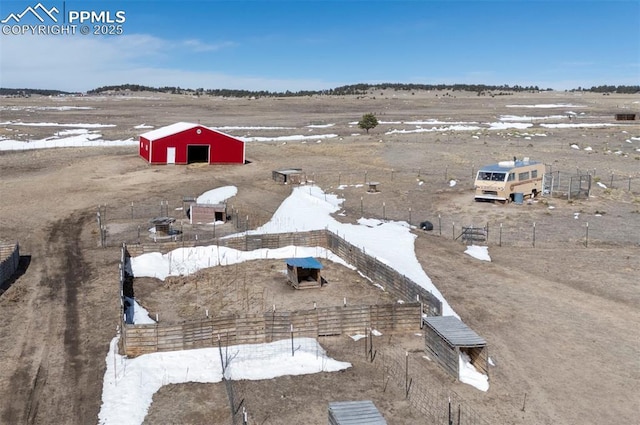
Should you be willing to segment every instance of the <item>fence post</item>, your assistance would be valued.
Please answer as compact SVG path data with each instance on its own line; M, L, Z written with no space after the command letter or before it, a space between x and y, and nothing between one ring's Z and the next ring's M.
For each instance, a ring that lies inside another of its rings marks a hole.
M500 223L499 236L499 246L502 246L502 233L503 225L504 224Z
M588 247L589 229L589 224L587 221L586 225L585 236L585 247Z
M441 216L439 213L438 216L439 230L439 234L441 237L442 233Z
M290 325L291 341L291 347L292 357L293 357L295 352L294 347L294 337L293 324Z
M535 249L536 233L536 224L537 223L533 222L533 241L532 239L533 246Z
M573 183L573 177L570 177L570 182L568 190L568 200L571 200L571 194Z

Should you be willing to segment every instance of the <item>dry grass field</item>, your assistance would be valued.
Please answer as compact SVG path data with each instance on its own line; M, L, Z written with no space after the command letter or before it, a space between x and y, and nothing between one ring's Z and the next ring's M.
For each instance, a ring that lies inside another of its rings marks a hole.
M95 130L106 140L137 139L142 123L158 127L180 121L200 122L236 136L255 137L337 134L327 139L248 141L246 166L150 166L137 156L137 146L0 151L0 240L18 241L26 269L0 296L0 401L0 424L97 424L107 350L119 322L118 278L119 242L136 240L135 228L154 216L160 199L178 207L184 195L196 195L220 186L235 185L239 193L228 202L251 217L252 228L265 222L287 196L291 188L271 181L271 170L297 166L326 191L339 194L345 199L341 221L353 222L362 216L411 222L431 220L438 226L432 233L416 229L416 254L424 269L465 323L487 340L493 365L488 393L452 380L432 362L423 359L414 335L383 335L378 347L410 350L421 368L420 375L458 394L488 424L555 425L637 423L640 410L640 145L640 121L615 122L615 112L640 112L639 96L549 92L490 97L458 92L372 92L369 96L241 99L199 98L152 94L71 98L2 99L0 137L15 140L38 140L51 137L63 127L15 125L19 122L116 124ZM427 423L397 388L383 389L374 369L354 353L348 338L320 340L333 358L354 363L347 372L239 383L255 424L326 423L328 401L372 399L391 424ZM151 278L140 282L140 294L159 310L172 303L176 293L190 302L174 311L178 320L201 304L209 303L220 311L258 310L275 302L290 308L319 296L310 289L306 299L291 299L277 277L282 264L269 261L241 268L204 271L189 279L173 278L160 286L169 293L154 294ZM564 172L589 171L608 186L614 175L614 188L594 185L590 199L542 198L533 203L499 205L473 202L473 173L479 166L514 157L536 159ZM157 393L145 423L228 423L228 401L220 384L169 385ZM489 263L464 255L465 246L453 238L463 225L490 226ZM351 295L373 303L379 299L355 273L332 264L328 271ZM99 247L96 220L97 205L108 205L111 225L107 248ZM509 114L534 124L531 128L490 130L486 126ZM382 122L367 135L353 124L370 111ZM424 128L444 127L437 131L415 132L417 126L406 122L434 120L450 124L418 124ZM371 196L362 185L367 180L380 181L380 192ZM218 283L195 295L193 279ZM589 127L542 127L554 123L608 124ZM255 270L270 277L258 285L246 277ZM236 295L223 289L234 279L243 284ZM131 202L141 206L134 219L129 218ZM481 127L477 130L449 128L452 124ZM338 302L343 294L332 294L325 302ZM532 108L525 105L557 105L551 108ZM501 223L504 231L501 242L496 235ZM64 110L60 106L89 107ZM568 121L567 110L577 114Z

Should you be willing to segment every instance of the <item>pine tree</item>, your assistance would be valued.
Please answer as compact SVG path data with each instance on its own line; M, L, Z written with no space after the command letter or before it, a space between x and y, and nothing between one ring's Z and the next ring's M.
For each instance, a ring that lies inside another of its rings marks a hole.
M374 114L372 113L367 113L369 114L364 114L362 118L358 123L358 127L365 130L368 133L370 129L374 128L378 125L378 121Z

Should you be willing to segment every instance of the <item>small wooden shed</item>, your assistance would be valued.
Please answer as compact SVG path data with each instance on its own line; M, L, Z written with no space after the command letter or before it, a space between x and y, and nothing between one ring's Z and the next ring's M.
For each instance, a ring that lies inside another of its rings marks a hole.
M313 288L322 286L323 280L320 271L323 267L319 261L312 257L306 257L304 258L290 258L286 260L287 268L287 275L288 281L294 288L298 289Z
M272 171L272 179L277 182L284 184L300 184L306 180L302 169L298 168L287 168L289 169L276 170Z
M431 316L424 319L425 326L424 330L426 347L426 352L434 357L435 361L439 363L446 371L459 380L459 361L460 353L463 352L469 356L472 365L480 372L488 376L488 353L486 341L455 316Z
M226 222L227 212L227 205L223 203L221 204L194 204L190 205L188 214L191 224L198 223L214 223L219 221Z
M368 400L364 401L356 401L330 402L328 410L328 425L387 425L386 421L380 413L372 401Z

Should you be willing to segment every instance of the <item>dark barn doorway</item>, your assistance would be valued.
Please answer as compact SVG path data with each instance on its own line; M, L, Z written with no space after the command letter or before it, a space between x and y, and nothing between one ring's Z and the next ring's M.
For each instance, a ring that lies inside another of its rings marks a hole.
M210 145L189 145L187 153L187 164L196 163L209 163L209 151Z

